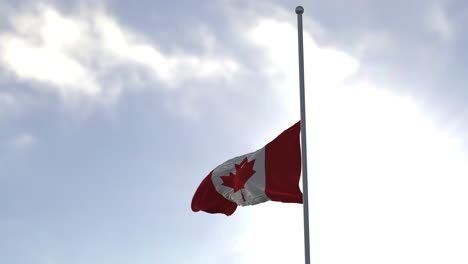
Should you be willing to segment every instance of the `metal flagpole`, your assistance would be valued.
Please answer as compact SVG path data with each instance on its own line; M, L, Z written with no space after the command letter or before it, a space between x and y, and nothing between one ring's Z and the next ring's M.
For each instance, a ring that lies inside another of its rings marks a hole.
M304 65L303 50L303 38L302 15L304 12L304 8L301 6L297 6L295 10L297 15L298 31L298 41L299 63L300 96L301 118L301 134L302 156L302 169L303 191L303 207L304 229L304 236L305 258L305 264L310 264L310 251L309 228L309 219L308 196L307 164L307 157L306 130L305 103Z

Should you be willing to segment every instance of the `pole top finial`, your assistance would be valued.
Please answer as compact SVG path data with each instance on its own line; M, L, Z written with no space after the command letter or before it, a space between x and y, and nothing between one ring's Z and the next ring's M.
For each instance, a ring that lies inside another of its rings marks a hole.
M303 14L304 12L304 8L301 6L297 6L295 10L296 14Z

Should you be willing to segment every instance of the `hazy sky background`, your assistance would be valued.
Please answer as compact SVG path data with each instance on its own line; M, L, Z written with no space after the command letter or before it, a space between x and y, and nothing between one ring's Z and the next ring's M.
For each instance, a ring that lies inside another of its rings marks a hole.
M303 263L302 206L297 204L266 203L238 209L232 216L192 213L190 204L194 191L209 171L225 160L258 149L299 119L296 5L301 4L305 9L304 17L308 132L311 244L312 263L468 263L468 257L468 132L467 44L468 5L463 1L266 1L60 1L0 1L0 264L36 264L265 263Z

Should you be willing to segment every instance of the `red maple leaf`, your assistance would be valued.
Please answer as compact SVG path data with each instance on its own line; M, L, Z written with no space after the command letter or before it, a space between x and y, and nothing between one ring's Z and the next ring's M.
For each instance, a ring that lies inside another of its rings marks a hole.
M245 201L244 194L243 196L242 190L245 186L245 184L249 179L251 177L255 174L256 171L253 168L255 161L255 159L249 162L245 157L241 162L240 164L235 164L235 168L236 170L235 174L231 172L228 176L221 176L222 181L223 181L222 185L232 188L234 192L241 190L241 194L244 201Z

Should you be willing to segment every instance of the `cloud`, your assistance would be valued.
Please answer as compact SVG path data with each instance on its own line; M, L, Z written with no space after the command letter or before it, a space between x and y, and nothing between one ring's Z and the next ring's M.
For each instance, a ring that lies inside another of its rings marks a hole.
M445 10L443 6L439 3L440 4L435 4L431 5L427 12L426 19L426 24L427 28L438 36L444 41L450 41L454 38L456 33L456 29L455 24L451 20Z
M0 117L8 112L12 111L12 110L16 109L17 105L17 101L15 97L12 95L8 93L2 92L0 92Z
M384 87L366 82L361 82L330 93L314 110L322 115L315 114L312 123L310 155L312 201L316 201L313 207L317 216L312 228L316 236L313 243L318 259L340 262L345 259L353 259L363 263L373 263L384 255L389 263L406 262L417 259L427 263L440 263L446 258L456 262L466 258L461 249L466 244L463 239L468 233L464 223L468 220L468 215L456 209L466 206L467 195L463 191L468 185L466 178L468 157L462 152L460 140L446 130L439 128L412 98L401 96ZM335 255L337 246L343 254Z
M468 260L465 254L468 214L459 208L465 208L468 200L467 189L468 156L463 152L460 139L447 131L436 126L427 115L411 98L398 95L390 90L365 81L355 83L323 91L313 105L311 97L306 101L312 106L308 114L309 194L312 262L350 263L412 263L419 261L426 263L440 263L446 260L456 263L463 263ZM268 204L242 208L237 212L244 221L237 240L232 244L242 263L255 263L261 260L270 263L283 263L289 258L299 262L303 261L302 217L299 206L269 202Z
M264 56L264 66L263 73L267 75L276 89L275 90L281 93L281 98L287 90L298 89L298 66L297 43L297 31L296 26L286 21L277 20L269 18L262 18L255 22L254 26L248 31L248 39L261 50ZM358 61L349 55L339 50L325 47L319 47L309 31L305 30L304 35L304 53L306 84L309 90L313 89L339 85L357 71L359 65ZM293 97L298 97L295 93Z
M466 243L468 214L458 209L466 207L468 182L465 176L468 172L468 157L463 153L460 139L446 130L438 127L414 99L397 94L394 87L379 84L357 75L361 62L343 51L318 45L311 32L306 30L304 38L305 46L309 165L309 187L311 219L311 240L312 262L342 263L346 262L373 263L377 262L400 263L426 262L431 263L466 261L465 251ZM243 263L257 262L282 263L292 260L298 262L303 261L303 239L300 207L296 205L271 203L242 209L238 213L245 222L231 248L235 251ZM246 31L246 39L258 48L259 65L264 65L262 72L270 81L269 86L283 107L277 109L279 115L286 110L290 119L298 117L297 29L291 21L272 16L256 19ZM380 43L382 49L386 49L387 34L382 34L374 38L368 39L369 43ZM288 123L278 119L273 126L286 127ZM259 140L259 145L275 135L277 129L273 134Z
M31 147L35 142L35 138L31 134L27 133L22 133L14 138L13 143L14 148L17 149L23 149Z
M11 27L0 32L0 65L21 82L27 82L38 91L56 94L67 102L73 102L85 100L96 102L114 102L124 91L132 90L131 86L151 86L169 90L179 88L186 82L193 81L230 80L239 68L238 63L229 57L217 54L203 55L194 54L182 51L165 53L154 43L146 39L144 35L122 25L115 18L101 10L82 12L78 14L67 14L49 5L37 4L31 9L9 14L7 18Z
M189 54L165 55L156 48L143 40L138 36L130 32L126 32L113 20L103 15L96 16L96 28L101 39L104 50L108 51L114 59L133 63L144 67L152 73L157 79L162 81L170 87L174 87L186 80L193 79L205 79L218 78L229 79L238 69L238 65L234 60L226 58L206 58Z
M243 31L248 33L245 36L247 42L254 47L258 61L258 69L267 81L268 93L272 95L278 110L278 116L275 120L277 127L288 127L293 120L297 120L300 116L299 97L297 28L292 21L275 17L261 17L252 21ZM304 37L305 88L307 96L315 97L323 91L342 85L354 75L359 68L359 62L352 56L340 50L329 47L320 46L315 40L309 28L304 28ZM268 138L274 138L273 132Z

